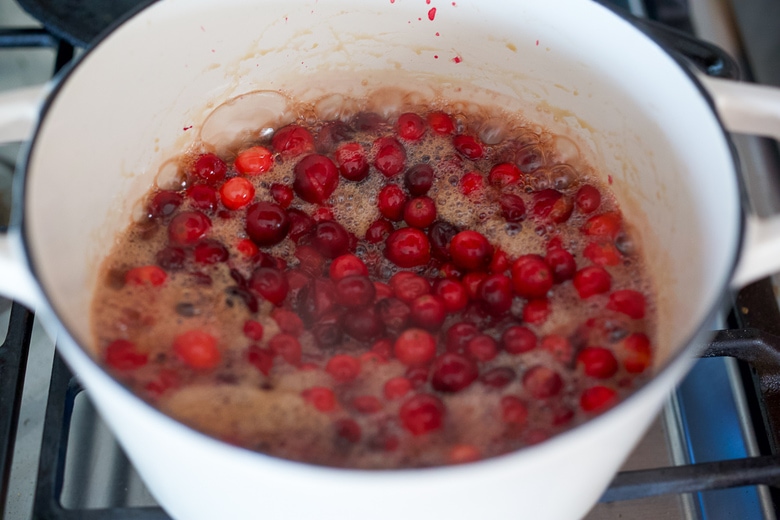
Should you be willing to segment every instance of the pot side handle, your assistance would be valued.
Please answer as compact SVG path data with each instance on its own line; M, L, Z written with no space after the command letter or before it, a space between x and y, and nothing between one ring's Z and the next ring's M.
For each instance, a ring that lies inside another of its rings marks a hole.
M19 226L12 224L8 230L0 233L0 294L15 300L34 310L42 300L40 289L28 267L25 258ZM38 85L0 93L0 144L24 141L30 137L39 115L40 104L49 90L49 85Z
M697 78L709 93L723 124L729 132L767 137L780 141L780 89L767 86L713 78L701 75ZM738 264L732 280L732 287L741 288L749 283L780 271L780 215L764 218L750 213L746 218L745 239Z

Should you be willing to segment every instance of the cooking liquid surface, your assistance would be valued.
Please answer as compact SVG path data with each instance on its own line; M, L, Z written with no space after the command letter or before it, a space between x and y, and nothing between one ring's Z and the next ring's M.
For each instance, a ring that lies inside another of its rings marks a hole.
M105 262L93 306L93 328L99 357L109 371L145 400L188 425L223 440L280 457L326 465L363 468L419 467L466 462L506 453L544 440L607 409L644 382L649 372L655 315L653 294L637 248L609 190L580 161L569 161L572 143L496 108L465 116L454 105L409 107L423 129L403 125L398 118L362 112L341 121L320 121L303 108L298 119L303 140L279 138L291 127L240 145L222 157L227 171L216 179L196 172L210 156L208 144L183 154L179 161L181 190L154 190L146 200L147 217L131 226ZM431 166L434 180L425 193L435 205L435 224L425 224L431 210L422 210L422 234L431 252L407 255L392 237L418 220L408 215L392 222L380 210L387 185L397 185L407 202L412 199L407 171L419 163ZM275 205L283 214L295 209L312 218L308 226L295 224L273 245L262 239L255 249L247 232L247 213L260 200ZM348 291L333 275L332 262L351 253L361 260L373 285ZM247 149L258 144L271 155L272 167L260 173L239 173L234 162ZM469 247L451 244L453 234L473 230L487 239L489 250L472 265L462 258ZM336 151L348 143L369 166L366 178L357 182L344 177L344 156ZM351 235L344 244L324 243L317 222L336 221ZM237 177L248 180L255 193L238 208L224 184ZM313 153L335 160L337 187L328 172L296 166ZM400 167L384 154L390 137L406 154ZM182 215L205 215L208 229L182 228ZM444 279L456 280L459 299L444 295ZM405 283L399 271L418 275ZM426 340L434 340L435 352L428 350ZM305 202L325 193L324 201ZM577 267L565 263L568 252Z

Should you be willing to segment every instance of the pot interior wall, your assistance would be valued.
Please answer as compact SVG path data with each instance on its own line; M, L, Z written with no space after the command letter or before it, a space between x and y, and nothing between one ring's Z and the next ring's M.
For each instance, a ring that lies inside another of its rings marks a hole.
M674 61L624 22L594 3L571 0L548 2L507 0L488 2L461 0L436 7L416 0L369 2L364 0L272 1L165 0L152 6L142 17L129 21L85 57L76 71L68 76L45 114L30 156L25 227L34 267L56 311L78 342L89 346L89 305L100 262L137 209L140 197L154 184L160 164L193 141L207 114L227 99L255 90L282 91L299 99L313 99L331 91L358 97L379 87L396 86L418 90L422 97L440 95L504 106L576 140L587 159L613 187L639 236L659 290L661 363L688 340L727 282L738 242L739 222L738 193L728 146L704 99Z

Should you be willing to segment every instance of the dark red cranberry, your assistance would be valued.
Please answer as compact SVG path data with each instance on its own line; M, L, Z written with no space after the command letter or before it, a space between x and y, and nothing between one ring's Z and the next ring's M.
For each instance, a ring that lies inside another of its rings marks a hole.
M354 419L346 418L340 418L334 424L335 432L338 437L351 444L355 444L360 441L362 434L360 426Z
M469 300L467 292L463 284L456 280L450 279L441 279L436 281L433 287L433 293L437 295L442 301L447 312L454 313L461 311L465 308Z
M552 287L553 283L553 277L550 268L541 256L535 255L523 255L516 260L512 266L511 270L513 286L516 294L522 297L529 298L540 298L545 296Z
M479 288L482 283L488 276L488 274L483 272L471 272L463 276L462 281L463 285L466 289L467 294L470 300L475 300L479 299Z
M315 149L320 153L326 154L332 152L339 144L351 139L354 134L354 130L351 126L341 120L327 121L320 129L317 134L315 140Z
M504 273L509 269L510 265L510 261L509 257L506 252L500 249L496 249L488 269L490 273L496 274L500 274Z
M367 276L348 276L339 280L336 284L336 298L339 304L348 308L359 308L373 303L375 295L375 289L373 284Z
M425 265L430 261L430 244L426 235L420 230L413 228L403 228L393 232L386 241L385 249L384 253L386 258L398 266L404 268L408 268Z
M310 132L301 126L292 124L284 127L276 131L273 136L271 143L274 149L287 157L294 157L314 149L314 140Z
M405 113L400 115L396 124L396 128L399 136L403 139L411 141L418 141L424 135L426 128L426 123L424 119L417 114L413 113Z
M214 186L224 179L227 172L227 166L224 161L214 154L210 153L200 154L192 164L189 171L191 181L196 182L202 182Z
M402 189L396 184L388 184L381 189L377 198L377 205L380 212L384 217L391 221L400 221L404 215L404 209L407 199L406 195Z
M524 202L522 198L516 195L506 193L508 194L502 194L498 201L501 208L501 213L506 222L516 223L524 220L526 214L526 210Z
M611 285L611 277L607 271L603 268L598 266L588 266L576 272L573 281L574 286L577 291L580 298L585 299L595 295L609 292Z
M370 225L366 232L365 238L367 242L374 244L384 242L394 230L394 226L389 221L382 219L378 219Z
M485 237L481 233L471 230L467 230L459 233L452 238L449 249L452 260L455 265L464 269L471 270L479 270L487 267L492 257L493 248Z
M418 326L430 330L438 330L441 326L447 316L447 312L443 302L438 296L428 294L419 297L411 303L411 321Z
M377 397L369 395L356 396L352 403L353 408L359 413L364 414L373 414L382 410L383 406L381 402Z
M460 322L451 326L447 331L445 338L445 344L447 352L463 353L466 351L466 347L469 341L480 334L479 329L474 324L466 322Z
M548 220L552 222L559 223L565 222L570 216L573 210L573 206L570 200L561 193L553 189L546 189L534 194L533 198L534 202L533 209L533 213L539 218Z
M312 236L312 245L327 258L335 258L348 252L350 241L349 233L338 223L334 221L324 221L316 224Z
M480 284L478 288L478 299L484 309L490 314L494 316L499 316L505 314L511 308L513 299L512 284L510 278L502 274L493 274L485 278Z
M304 237L310 233L313 229L315 224L313 219L306 213L300 210L293 208L286 211L290 222L289 233L290 238L297 243Z
M361 181L367 177L369 173L369 165L366 152L360 143L347 143L342 145L335 151L334 155L335 161L341 174L345 179L356 182Z
M368 276L369 274L368 269L363 261L355 255L349 254L345 254L334 259L329 268L329 275L335 282L349 276Z
M406 158L406 153L404 148L394 137L383 137L378 139L374 143L374 148L376 152L374 161L374 165L381 173L387 177L392 177L402 172L405 166Z
M194 243L204 236L211 227L211 220L205 215L198 211L186 211L178 214L171 221L168 227L168 236L171 243L177 245L189 245Z
M431 293L431 287L429 282L426 278L410 272L402 271L397 273L390 278L389 283L397 298L409 304L420 296Z
M289 288L288 282L286 276L278 270L271 268L262 267L254 271L249 282L251 289L275 305L280 306L284 301L287 295Z
M404 402L399 411L399 415L402 426L408 431L416 436L423 435L442 428L445 411L444 404L435 396L428 394L418 394Z
M544 366L538 365L527 370L523 377L522 382L525 389L534 397L538 399L545 399L556 395L563 389L563 381L558 373Z
M281 184L277 183L273 183L270 187L270 193L273 199L283 208L287 209L293 200L294 196L293 190L288 186Z
M399 299L390 297L379 301L376 305L377 312L391 334L398 334L407 326L410 320L411 312L409 305Z
M554 283L560 283L573 278L576 271L576 263L572 254L562 248L557 248L549 250L545 258L546 263L548 264L552 272Z
M434 357L436 352L436 340L430 333L422 329L414 328L410 328L401 333L396 340L394 346L394 353L396 358L402 363L407 366L419 366L424 365L431 361Z
M472 136L460 134L462 135L456 135L453 139L453 144L456 150L465 157L472 160L476 160L482 158L484 155L484 148L480 142Z
M586 184L579 188L579 189L575 195L575 203L580 212L586 214L591 213L600 207L601 200L601 195L598 189L591 185Z
M408 225L419 229L423 229L431 225L434 221L437 215L436 206L433 200L425 195L411 200L405 205L403 215L405 221Z
M379 114L372 112L360 112L352 119L351 123L354 128L359 131L376 131L385 123L385 119Z
M523 174L517 166L511 163L501 163L492 167L489 173L488 178L489 182L494 186L503 187L517 183L522 178Z
M455 132L455 125L452 119L448 114L441 112L430 112L427 117L427 121L432 131L440 135L449 135Z
M504 423L517 426L522 426L526 424L529 414L527 406L522 400L515 396L511 395L506 395L500 400L501 414L501 418Z
M500 347L492 337L485 334L478 334L467 343L465 351L467 355L479 361L486 362L494 359L497 355Z
M229 254L227 248L218 241L211 239L202 239L196 243L194 249L194 258L197 263L205 264L209 265L227 261Z
M304 320L308 322L318 321L334 310L336 306L335 293L335 284L331 279L315 278L308 286L300 290L296 307L299 313Z
M296 194L305 201L316 204L324 204L331 195L338 185L339 177L338 171L334 163L327 156L312 154L304 157L295 165L293 187Z
M477 379L479 372L475 362L467 357L456 353L446 353L434 359L431 369L431 385L434 390L447 393L456 393L468 387Z
M178 271L183 269L187 258L187 254L183 248L171 246L167 246L156 253L156 261L158 265L167 271Z
M290 227L290 219L284 209L276 203L262 201L253 204L249 206L246 216L246 231L249 237L260 247L268 247L279 243L286 237Z
M352 311L344 322L344 328L347 333L354 338L360 341L369 341L375 339L384 333L384 325L380 318L373 308L365 308Z
M433 184L434 178L434 172L432 167L426 163L420 163L409 168L405 173L405 186L412 196L421 196L427 194Z
M538 341L537 336L528 328L521 326L510 326L503 334L501 340L504 349L511 354L521 354L532 350L536 348Z
M187 189L187 197L191 200L192 207L198 210L210 212L216 210L219 196L217 190L213 187L202 184L195 184Z
M161 218L168 217L176 211L183 201L182 195L176 192L170 191L161 191L156 193L149 203L147 212L150 218Z
M343 327L341 315L336 313L329 313L324 316L312 327L311 331L318 346L322 349L327 349L336 346L341 343L343 335Z
M510 383L516 379L516 373L512 368L504 366L496 367L485 372L482 375L479 379L486 386L498 389L506 387Z
M299 262L299 269L310 276L315 277L322 274L325 261L324 257L315 247L304 245L298 245L295 250L295 256Z
M415 389L421 389L427 385L430 373L429 366L410 366L403 375L408 380L409 380Z
M451 260L450 249L450 244L454 236L458 234L458 229L453 225L445 221L435 221L430 226L428 230L428 234L430 241L431 253L433 257L445 262Z

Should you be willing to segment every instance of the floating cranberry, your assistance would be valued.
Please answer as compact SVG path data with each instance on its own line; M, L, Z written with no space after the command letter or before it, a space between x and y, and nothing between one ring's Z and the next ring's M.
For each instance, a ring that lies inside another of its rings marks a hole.
M516 379L516 373L512 368L504 366L496 367L485 372L479 378L481 383L486 386L492 388L499 389L503 388Z
M286 237L290 227L290 219L284 209L277 204L263 201L250 205L247 211L245 228L248 235L259 247L270 247L280 242Z
M378 195L377 202L378 209L382 215L389 220L394 221L399 221L403 218L407 197L403 190L397 184L388 184L381 189Z
M469 299L474 300L479 299L479 288L484 280L488 277L488 274L483 272L471 272L463 276L462 281L463 284L466 289Z
M385 249L384 253L386 258L398 266L404 268L409 268L424 265L428 263L430 259L430 244L426 235L420 230L413 228L403 228L393 232L386 241Z
M290 222L289 229L289 235L292 240L297 243L304 237L310 233L313 229L315 224L314 220L307 214L300 210L292 208L287 211L287 215Z
M358 359L348 355L334 355L327 363L325 368L326 372L332 376L335 381L343 383L350 382L356 379L360 373L360 363Z
M312 245L323 255L327 258L335 258L348 252L350 241L349 233L338 223L334 221L324 221L316 224L314 228L312 239Z
M622 255L612 242L591 242L583 249L583 256L590 260L593 264L604 267L609 266L615 266L620 264L622 259Z
M377 244L386 240L394 230L394 226L389 221L382 219L378 219L371 224L367 229L365 237L366 241L372 244Z
M348 276L368 276L369 274L368 270L364 262L356 256L351 254L345 254L334 259L329 268L329 273L332 280L337 281Z
M217 208L217 204L219 197L217 190L213 187L202 184L195 184L187 189L187 197L191 199L193 208L202 211L212 212Z
M274 359L274 354L268 349L263 349L255 345L250 345L247 349L246 357L248 362L263 374L268 377L273 367Z
M508 255L504 251L500 249L496 249L494 253L493 257L489 266L489 272L495 274L500 274L505 273L509 269L510 265L510 260Z
M116 370L124 371L137 369L147 364L148 360L148 355L138 350L137 346L128 340L118 339L109 344L105 350L105 361L108 366Z
M435 220L437 215L436 206L433 200L425 195L411 200L404 206L403 217L405 221L409 226L421 229L428 228Z
M522 198L513 194L502 194L499 199L499 204L501 208L501 214L505 221L512 223L523 221L526 215L526 210L524 202Z
M446 311L450 313L455 313L464 309L468 303L469 299L464 285L456 280L448 279L441 279L436 281L433 287L433 293L437 295L441 300Z
M591 185L586 184L579 188L574 197L576 206L582 213L587 214L597 210L601 202L601 195L598 189Z
M244 335L248 338L254 341L258 341L262 340L264 329L261 323L253 320L246 320L242 329Z
M611 277L608 272L601 267L595 266L588 266L576 272L573 281L574 286L577 291L580 298L585 299L598 294L609 292L611 285Z
M168 271L178 271L183 269L187 256L186 251L180 247L168 246L158 251L156 255L156 262L159 266Z
M529 324L540 325L546 321L550 314L550 301L546 298L530 299L523 308L522 315L523 321Z
M420 389L426 386L428 382L430 373L429 366L425 365L421 366L414 366L407 368L407 369L404 375L412 384L415 389Z
M522 400L515 396L508 395L503 397L500 402L501 410L501 418L504 423L520 426L526 424L529 412L527 407Z
M541 349L551 354L554 358L554 359L562 364L569 364L574 359L574 348L570 340L560 334L550 334L541 339Z
M154 196L149 203L147 211L150 218L162 218L167 217L173 214L183 202L183 198L181 194L171 191L159 191Z
M562 248L556 248L548 250L545 261L551 270L553 277L554 283L561 283L567 280L572 279L576 271L576 263L572 254Z
M495 340L492 337L485 334L479 334L466 343L465 352L470 356L478 361L485 362L489 361L495 358L499 351L499 346Z
M585 389L582 393L580 399L580 406L584 411L592 413L599 413L609 408L614 405L617 399L617 393L613 389L603 386L595 386Z
M256 245L251 240L247 239L240 239L235 245L236 250L240 253L243 258L250 260L254 262L262 261L265 255L261 253Z
M198 156L196 160L191 165L189 173L192 181L196 181L203 182L209 185L216 185L224 179L227 172L227 166L224 161L214 154L210 153L206 153Z
M449 249L452 260L455 265L464 269L471 270L479 270L487 267L492 257L493 248L485 237L481 233L471 230L467 230L459 233L452 238Z
M607 305L608 309L625 314L633 319L642 319L645 315L646 304L644 295L640 292L633 290L619 290L610 294L609 301Z
M335 312L330 312L321 317L319 321L312 326L311 332L319 348L324 349L329 349L341 343L343 335L343 323L342 316Z
M437 430L441 428L443 424L445 409L444 405L441 400L434 396L429 394L418 394L404 402L400 409L399 414L401 423L406 430L416 436L423 435Z
M434 172L432 167L426 163L422 163L413 166L405 172L405 186L412 196L423 196L429 191L433 184L434 178Z
M296 194L305 201L315 204L324 204L332 194L338 185L339 177L338 171L334 163L327 156L312 154L304 157L295 165L293 187Z
M392 177L402 172L405 166L406 158L406 152L403 146L393 137L384 137L377 139L374 143L374 148L376 152L374 161L374 165L381 173L387 177Z
M423 329L411 328L400 334L394 345L394 353L397 359L406 366L416 366L423 365L432 360L436 352L436 340L432 335Z
M447 279L460 280L464 275L463 271L455 266L451 263L446 263L440 267L440 272L441 276Z
M271 316L277 324L281 331L297 337L304 331L304 325L302 319L294 312L281 308L276 308L271 312Z
M360 414L373 414L381 411L383 407L381 401L377 397L369 395L363 395L353 398L352 405Z
M509 277L502 274L494 274L486 277L479 285L477 293L480 304L490 315L499 316L504 314L511 308L513 299L512 282Z
M299 292L297 305L297 309L303 319L310 322L318 320L335 309L336 305L335 294L335 286L332 280L328 279L316 278L306 287Z
M511 163L501 163L492 167L487 178L491 184L502 188L509 185L515 184L522 178L523 174L517 166Z
M582 349L577 356L577 363L583 366L585 374L591 377L602 379L607 379L613 376L617 372L618 364L616 359L611 351L605 348L589 346Z
M465 352L469 341L480 334L479 329L474 324L466 322L460 322L451 326L447 331L445 338L445 347L448 352L461 353Z
M194 329L175 336L173 342L173 349L177 356L187 365L191 368L198 370L206 370L214 368L220 361L221 355L217 346L217 342L216 338L207 332L199 329Z
M125 276L125 283L129 285L142 286L158 287L164 284L167 278L167 275L164 270L157 266L153 265L148 265L130 269Z
M216 240L210 239L201 239L194 246L194 261L201 264L210 265L226 261L229 257L229 253L227 249L223 244Z
M296 337L285 333L281 333L276 335L269 341L268 346L275 355L279 356L288 363L294 366L299 366L301 361L302 351L301 345Z
M385 119L379 114L372 112L360 112L355 116L351 122L355 129L359 131L375 131L377 130L386 123Z
M269 190L272 197L281 207L285 209L289 207L294 198L294 191L288 186L277 183L272 183Z
M649 338L645 334L639 333L634 333L627 337L623 343L624 352L622 358L622 362L627 372L634 374L642 373L651 366L652 354Z
M251 289L264 298L277 306L281 306L287 295L289 288L288 282L286 276L280 271L273 268L261 267L254 271L249 282Z
M168 227L168 235L170 242L176 245L189 245L194 243L204 236L211 227L211 220L205 215L198 211L186 211L180 213L173 218Z
M347 276L339 280L336 284L336 298L339 304L348 308L359 308L373 303L375 295L375 288L368 276L355 275L353 276Z
M301 395L304 400L309 403L321 412L329 412L335 410L336 406L336 400L334 392L330 389L325 387L312 387L302 391Z
M477 194L482 191L484 184L484 178L479 172L469 172L461 177L459 184L460 190L463 195L469 196Z
M475 462L481 459L482 455L480 451L476 446L469 444L455 444L450 450L447 458L450 464L462 464L471 462Z
M563 381L558 373L544 366L538 365L527 370L522 379L523 386L530 395L538 399L546 399L559 394L563 387Z
M396 128L399 136L403 139L410 141L417 141L421 139L425 132L426 128L425 120L417 114L413 113L405 113L400 115L396 124Z
M552 287L553 283L553 276L550 268L541 256L535 255L523 255L514 262L511 269L513 287L516 294L525 298L540 298L545 296Z
M404 302L399 299L390 297L380 301L376 306L377 311L381 319L386 326L389 332L394 333L399 333L406 327L410 320L411 314L411 308Z
M437 296L431 294L420 296L411 303L411 320L413 324L428 330L434 331L439 329L447 316L447 312L442 300Z
M370 341L382 335L384 331L384 325L380 318L373 308L358 309L350 313L346 318L344 322L344 328L347 333L354 338L361 341Z
M479 374L476 364L470 359L460 354L454 353L446 353L434 359L431 369L431 384L434 389L441 392L450 393L456 393L466 388L476 380Z
M448 114L441 112L432 112L427 115L427 122L433 132L440 135L449 135L455 132L455 124Z
M620 232L621 226L621 219L620 214L613 212L609 212L594 216L588 219L582 228L582 232L586 235L591 236L602 237L614 240Z
M383 282L374 281L373 283L375 288L375 302L395 296L391 287L387 284Z
M429 282L426 278L410 272L402 271L397 273L390 278L389 283L397 297L407 303L410 303L418 297L431 292L431 287Z
M361 181L367 177L369 173L369 165L366 152L361 144L357 143L346 143L337 148L334 154L335 161L341 174L345 179L356 182Z
M337 145L352 138L355 132L353 128L345 122L338 120L326 122L319 130L316 136L315 143L315 149L320 153L328 153L334 150Z
M465 157L472 160L476 160L482 158L485 152L481 143L475 138L473 136L461 134L453 137L453 144L456 150Z
M383 395L388 400L396 400L406 395L412 390L413 386L411 381L404 377L394 377L386 382L383 387Z
M450 244L454 236L458 234L458 229L453 225L444 221L435 221L430 226L428 230L428 236L430 240L431 253L436 258L442 261L448 261L451 259L450 250Z
M311 246L299 245L295 251L295 256L299 262L299 269L303 272L310 276L318 276L322 274L324 265L326 260L324 256L315 248Z
M501 342L504 349L511 354L521 354L535 349L538 341L537 337L529 328L522 326L510 326L502 335Z
M273 136L271 143L274 149L281 153L284 157L292 157L300 155L314 149L314 140L310 132L301 126L292 124L284 127L276 131Z
M539 218L548 220L557 223L563 223L569 218L573 210L573 206L570 200L561 193L553 189L546 189L534 194L533 198L534 202L533 209L533 213Z
M264 147L260 146L254 146L239 153L234 162L234 166L237 172L247 175L257 175L268 172L273 167L273 155L271 151Z

